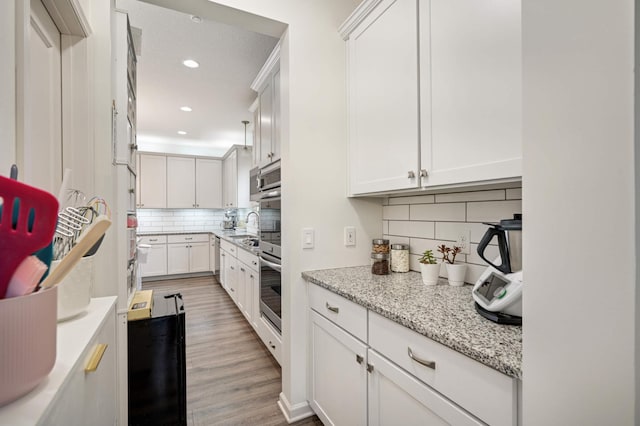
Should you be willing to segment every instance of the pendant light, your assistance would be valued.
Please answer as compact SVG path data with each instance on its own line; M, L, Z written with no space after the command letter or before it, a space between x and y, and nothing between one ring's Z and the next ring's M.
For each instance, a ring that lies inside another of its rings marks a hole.
M242 120L244 121L240 121L244 124L244 148L246 151L247 147L247 124L250 122L246 120Z

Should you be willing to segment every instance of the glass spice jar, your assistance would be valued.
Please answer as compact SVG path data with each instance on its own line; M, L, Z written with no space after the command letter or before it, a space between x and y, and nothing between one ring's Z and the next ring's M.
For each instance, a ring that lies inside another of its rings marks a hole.
M400 272L404 273L409 271L409 244L391 244L391 272Z
M371 270L372 274L379 275L388 275L390 272L390 255L387 253L371 253Z
M385 239L373 239L372 242L372 253L384 253L388 254L390 251L389 240Z

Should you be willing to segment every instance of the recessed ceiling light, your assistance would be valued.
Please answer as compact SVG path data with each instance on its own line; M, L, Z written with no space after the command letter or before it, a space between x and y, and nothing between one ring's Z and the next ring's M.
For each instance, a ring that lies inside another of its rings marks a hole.
M202 18L199 16L195 15L191 15L190 19L195 23L200 23L202 22Z
M179 130L181 131L176 132L180 135L185 135L188 133L185 131Z
M192 110L193 109L187 106L184 106L179 109L185 112L191 112Z
M189 68L197 68L199 67L199 63L194 60L189 59L184 61L183 60L183 65Z

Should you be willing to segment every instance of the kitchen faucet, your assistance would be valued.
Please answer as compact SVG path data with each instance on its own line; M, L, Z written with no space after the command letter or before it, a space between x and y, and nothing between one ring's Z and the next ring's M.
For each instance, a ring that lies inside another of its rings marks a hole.
M258 230L260 227L260 216L258 212L254 211L250 211L247 215L246 220L245 218L245 223L247 223L249 222L249 218L251 214L255 214L257 218L257 224Z

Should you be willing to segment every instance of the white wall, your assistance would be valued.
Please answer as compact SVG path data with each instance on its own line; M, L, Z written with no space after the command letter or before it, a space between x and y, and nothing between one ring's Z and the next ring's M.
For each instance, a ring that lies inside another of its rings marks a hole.
M16 159L15 128L15 5L14 1L2 1L0 4L0 55L3 59L0 63L0 105L0 175L8 176L11 164L15 163Z
M636 278L633 98L633 70L634 2L630 0L611 2L591 0L538 0L523 3L524 116L523 247L526 290L523 301L523 400L525 425L634 425L635 375L634 352L636 308Z

